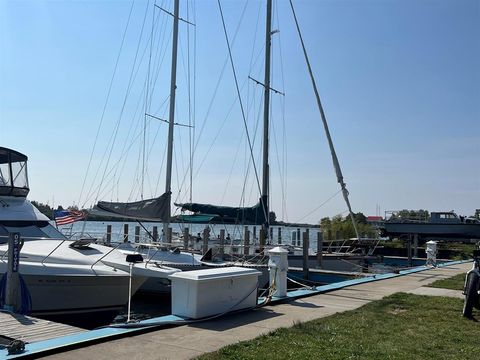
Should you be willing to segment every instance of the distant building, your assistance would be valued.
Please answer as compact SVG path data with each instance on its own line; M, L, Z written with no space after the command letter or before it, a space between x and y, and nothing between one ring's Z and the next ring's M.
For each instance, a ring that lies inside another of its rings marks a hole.
M366 218L367 223L374 227L378 227L382 225L384 220L382 216L367 216L367 220Z

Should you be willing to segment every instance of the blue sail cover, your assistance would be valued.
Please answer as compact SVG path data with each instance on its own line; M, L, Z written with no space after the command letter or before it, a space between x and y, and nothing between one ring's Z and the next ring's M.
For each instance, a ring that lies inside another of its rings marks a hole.
M260 225L266 223L265 213L260 201L259 203L252 207L237 207L219 206L208 204L193 203L175 204L177 206L183 211L187 210L192 212L196 215L206 215L215 216L214 220L217 220L228 223L256 224Z
M89 212L95 215L99 215L133 219L137 220L154 221L168 221L170 202L171 193L165 193L159 197L135 202L109 202L101 201Z

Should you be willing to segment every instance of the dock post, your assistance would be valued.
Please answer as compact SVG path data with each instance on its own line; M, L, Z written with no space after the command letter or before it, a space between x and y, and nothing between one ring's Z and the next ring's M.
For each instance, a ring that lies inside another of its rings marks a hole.
M135 243L139 243L140 241L140 226L135 226L135 235L134 239Z
M256 227L254 224L253 229L253 236L252 240L253 244L255 244L257 239Z
M259 250L260 254L264 254L263 253L265 246L266 239L265 238L266 233L264 228L262 227L259 232Z
M317 268L322 268L323 246L323 233L319 231L317 233Z
M153 242L158 242L158 228L157 226L153 226L152 237L153 235Z
M249 238L250 232L249 234L248 226L245 226L244 231L244 255L249 255Z
M282 231L281 227L278 227L278 239L277 244L280 244L278 245L282 244Z
M225 233L225 229L220 229L219 242L220 249L219 250L219 254L221 259L223 260L224 255Z
M414 258L418 258L418 238L419 238L418 234L414 234L413 239L413 256Z
M408 266L411 267L412 267L413 264L412 259L412 236L410 233L408 236L407 244L407 248Z
M110 223L108 226L107 224L106 237L106 245L109 246L111 245L112 227L112 226Z
M296 246L300 246L301 237L301 233L300 228L297 228L297 234L296 241L297 239L297 244L293 244Z
M172 243L172 228L170 227L168 227L166 237L166 242L170 244Z
M189 234L189 228L187 227L186 226L183 230L183 248L185 251L188 250L189 244L190 235Z
M275 283L275 290L272 295L279 297L286 297L287 293L287 281L288 259L288 251L280 247L275 247L269 251L269 259L268 263L269 273L269 283L271 287Z
M309 276L309 266L308 262L309 248L309 229L306 229L303 233L303 273L304 279L308 280Z
M127 238L129 237L128 234L129 230L128 228L128 224L124 224L124 228L123 241L124 243L128 242L129 239Z
M6 285L5 304L4 306L6 310L13 311L18 311L21 305L20 292L20 279L18 271L19 270L20 252L20 233L10 233L8 241L8 255L7 272Z
M210 230L208 227L204 227L206 228L203 231L203 244L202 253L204 256L208 250L208 243Z

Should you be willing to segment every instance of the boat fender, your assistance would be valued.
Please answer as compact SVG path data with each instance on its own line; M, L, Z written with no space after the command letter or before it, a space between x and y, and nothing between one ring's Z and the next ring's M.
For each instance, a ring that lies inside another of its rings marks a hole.
M19 340L12 340L7 346L8 354L11 355L19 354L25 351L25 344L23 341Z

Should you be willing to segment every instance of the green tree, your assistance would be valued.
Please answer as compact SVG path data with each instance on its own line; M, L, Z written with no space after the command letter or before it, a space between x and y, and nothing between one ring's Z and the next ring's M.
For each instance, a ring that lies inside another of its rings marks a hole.
M51 221L53 218L53 209L47 204L40 203L36 201L35 201L30 202L43 214L49 218Z

